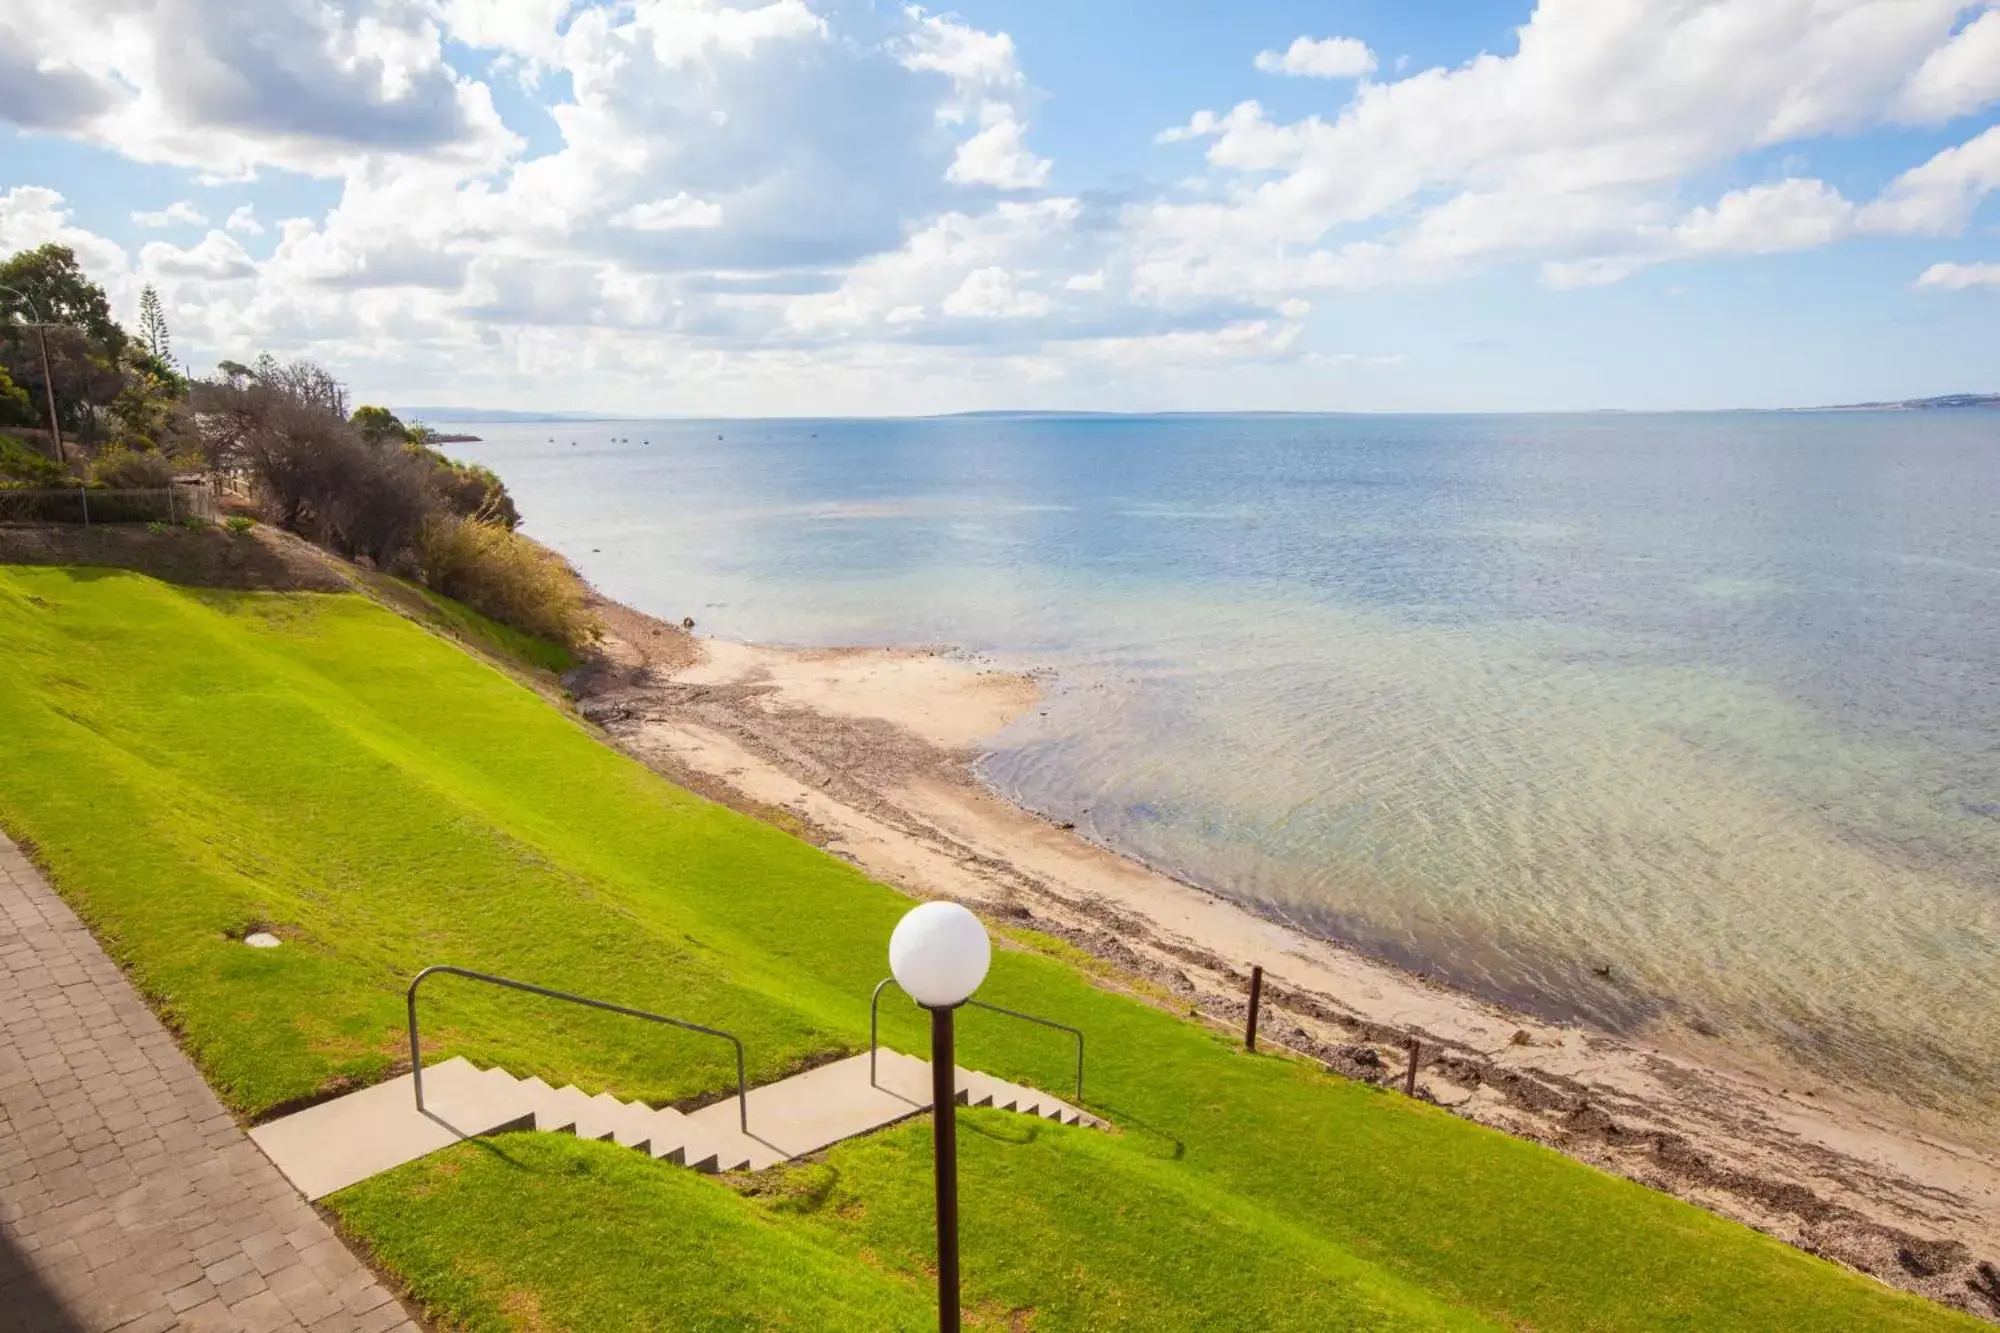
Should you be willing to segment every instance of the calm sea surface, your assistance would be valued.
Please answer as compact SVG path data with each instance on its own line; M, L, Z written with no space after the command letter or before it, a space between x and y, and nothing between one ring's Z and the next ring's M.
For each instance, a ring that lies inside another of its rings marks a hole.
M1003 793L1194 881L1487 994L1623 1029L1665 1017L1967 1111L2000 1092L2000 413L1800 413L1635 416L1026 418L796 422L639 422L467 427L485 440L454 451L497 468L517 494L533 534L559 548L611 596L726 637L785 643L951 643L1057 673L1049 705L998 737L984 776Z

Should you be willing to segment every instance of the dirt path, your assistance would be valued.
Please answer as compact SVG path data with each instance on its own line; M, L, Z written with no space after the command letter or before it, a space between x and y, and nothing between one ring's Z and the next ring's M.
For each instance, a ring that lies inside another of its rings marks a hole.
M782 650L695 639L676 628L607 602L603 653L569 678L584 711L628 751L672 778L798 831L876 876L920 895L961 898L992 914L1065 937L1113 966L1132 990L1162 1007L1240 1025L1250 962L1266 967L1264 1035L1352 1077L1400 1084L1411 1037L1421 1042L1419 1093L1450 1109L1743 1221L1798 1246L1996 1322L2000 1315L2000 1157L1961 1128L1926 1124L1912 1108L1838 1093L1810 1074L1726 1049L1693 1052L1539 1020L1483 1002L1308 936L1112 853L991 795L970 774L978 743L1035 702L1038 683L941 650Z

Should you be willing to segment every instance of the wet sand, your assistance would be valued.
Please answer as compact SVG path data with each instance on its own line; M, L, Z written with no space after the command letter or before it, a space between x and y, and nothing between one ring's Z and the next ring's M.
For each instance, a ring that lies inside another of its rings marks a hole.
M1882 1280L2000 1323L2000 1126L1948 1122L1888 1098L1832 1086L1773 1051L1747 1049L1665 1026L1628 1037L1542 1020L1480 1000L1304 933L1107 850L994 796L972 775L981 742L1037 703L1042 684L946 650L778 649L707 640L608 601L600 609L608 630L598 657L568 678L582 712L629 752L673 779L790 828L912 895L959 898L997 919L1060 935L1112 965L1109 983L1194 1020L1241 1026L1250 965L1266 969L1261 1037L1352 1077L1401 1086L1411 1039L1419 1044L1418 1094L1439 1105L1706 1207Z

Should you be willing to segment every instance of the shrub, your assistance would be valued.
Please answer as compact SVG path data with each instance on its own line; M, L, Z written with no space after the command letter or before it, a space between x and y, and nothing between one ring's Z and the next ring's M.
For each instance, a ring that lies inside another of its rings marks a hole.
M304 361L284 365L264 357L254 368L224 363L225 378L197 383L193 395L209 458L222 468L242 468L254 479L267 521L351 558L366 557L384 569L404 561L435 502L427 485L430 463L402 448L370 445L345 414L345 390L322 369Z
M168 523L156 520L148 522L147 529L150 534L156 536L168 534L172 529Z
M242 535L248 533L255 525L255 521L247 516L235 515L228 517L225 521L225 526L231 534Z
M62 486L66 480L65 470L56 461L32 449L16 437L0 433L0 481L12 481L40 487Z
M190 514L178 520L181 526L190 532L202 532L207 530L210 525L209 520L199 515Z
M497 621L574 650L584 647L600 633L598 621L587 607L585 587L572 569L555 553L508 528L452 516L434 516L424 525L417 546L420 578L425 584Z
M456 461L433 449L425 448L419 452L433 463L430 484L443 509L458 516L513 530L519 526L520 518L517 507L497 474L482 465Z
M25 390L18 386L4 366L0 364L0 424L25 425L36 421L32 402Z
M176 470L171 460L156 451L135 451L118 445L101 452L90 466L90 478L95 483L112 489L163 489L170 485Z

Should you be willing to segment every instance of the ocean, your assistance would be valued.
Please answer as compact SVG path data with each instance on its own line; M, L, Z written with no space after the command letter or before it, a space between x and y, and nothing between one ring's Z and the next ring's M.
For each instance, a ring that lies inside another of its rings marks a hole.
M607 595L722 637L791 644L951 644L1052 677L1048 703L995 738L981 774L1000 793L1174 874L1367 951L1493 998L1626 1032L1674 1023L1952 1112L1989 1118L2000 1080L2000 413L1916 411L1542 416L990 416L918 420L598 422L464 426L484 441L452 448L504 476L537 537L560 549Z

